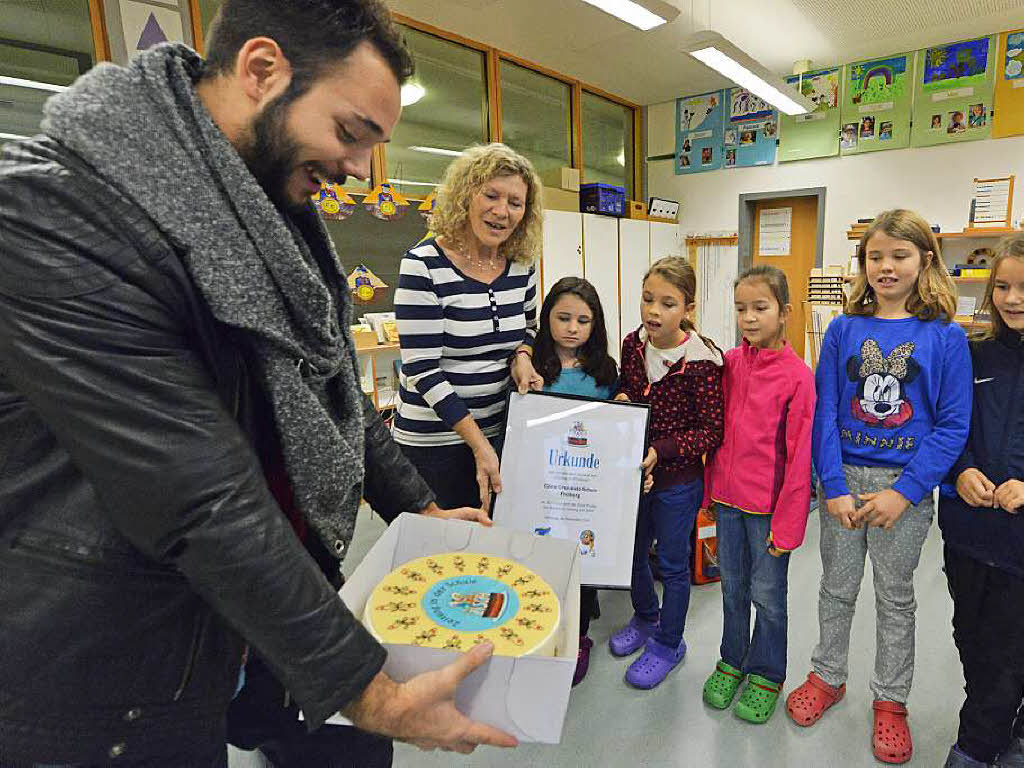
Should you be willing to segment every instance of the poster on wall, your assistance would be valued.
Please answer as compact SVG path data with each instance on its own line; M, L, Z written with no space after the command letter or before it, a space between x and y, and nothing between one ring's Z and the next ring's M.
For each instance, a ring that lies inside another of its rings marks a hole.
M840 151L841 155L909 147L910 141L914 61L916 54L908 53L880 59L869 60L847 65L845 69L845 90L842 108Z
M1024 134L1024 28L999 34L994 96L995 114L993 118L992 137L997 138Z
M120 0L119 6L125 45L129 58L157 44L170 41L184 42L184 34L181 14L179 11L134 0Z
M778 130L778 112L767 102L745 89L738 87L728 90L729 118L724 130L724 168L774 165L776 153Z
M779 161L789 161L838 155L841 112L839 101L840 83L840 69L834 68L786 78L786 82L797 89L816 105L815 111L807 114L794 116L780 115Z
M724 117L725 113L724 98L725 91L717 91L710 93L677 99L676 106L675 174L680 175L720 169L723 165Z
M991 138L992 127L990 118L993 106L996 37L983 37L926 49L918 54L919 65L916 80L913 116L912 146L923 146Z

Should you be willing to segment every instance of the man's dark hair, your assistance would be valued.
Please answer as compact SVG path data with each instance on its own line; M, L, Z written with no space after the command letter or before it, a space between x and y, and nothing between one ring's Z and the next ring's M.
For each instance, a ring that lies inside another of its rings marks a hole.
M244 43L255 37L269 37L279 45L293 70L293 79L288 91L291 100L305 93L325 68L341 63L363 42L369 42L384 59L400 84L404 84L413 74L415 63L387 9L381 0L224 0L211 28L207 41L207 77L230 72Z

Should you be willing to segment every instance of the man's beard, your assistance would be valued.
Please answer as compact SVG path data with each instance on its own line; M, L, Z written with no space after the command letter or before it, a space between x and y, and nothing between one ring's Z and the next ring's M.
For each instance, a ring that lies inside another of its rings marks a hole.
M285 124L289 106L293 100L285 93L266 106L254 119L246 137L238 148L239 154L259 184L276 207L284 213L300 212L306 208L307 201L296 201L288 198L288 183L298 166L299 144L288 134Z

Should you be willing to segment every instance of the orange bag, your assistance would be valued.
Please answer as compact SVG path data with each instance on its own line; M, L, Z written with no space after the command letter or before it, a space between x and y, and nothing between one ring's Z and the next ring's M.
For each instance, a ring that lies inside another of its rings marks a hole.
M708 516L706 510L702 509L698 513L694 527L692 580L694 584L705 584L720 581L717 552L716 522Z

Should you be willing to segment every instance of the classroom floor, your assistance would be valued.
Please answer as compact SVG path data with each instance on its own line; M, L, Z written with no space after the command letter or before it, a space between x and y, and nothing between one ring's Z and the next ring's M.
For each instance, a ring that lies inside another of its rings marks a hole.
M685 660L658 689L648 692L631 689L621 679L631 659L617 659L607 650L608 639L632 614L627 592L601 592L601 618L592 623L591 636L595 643L587 678L573 690L560 745L523 745L513 751L481 748L468 758L447 753L425 753L405 745L396 746L395 767L577 768L583 766L722 767L767 766L839 768L882 765L871 756L871 695L868 688L874 653L874 599L868 567L853 628L847 696L810 729L798 728L785 713L782 700L770 723L758 727L737 719L729 710L717 711L703 704L700 690L718 658L721 627L720 588L715 584L693 588L685 636L689 649ZM957 729L957 714L963 698L963 678L950 630L951 604L942 570L942 542L937 526L933 526L916 577L918 607L917 662L914 686L908 706L915 750L910 766L941 767ZM815 510L808 527L805 545L792 556L790 570L789 677L786 694L804 680L817 634L817 592L822 566L817 552L818 518ZM363 508L345 570L349 573L385 526ZM231 752L231 768L257 768L263 762L250 753Z

